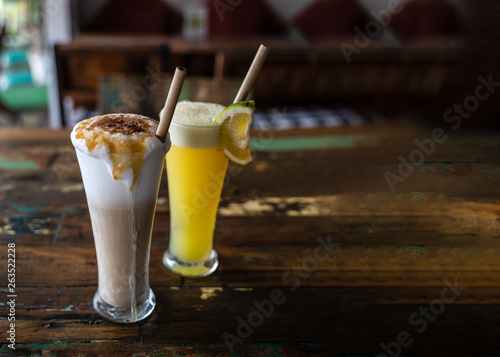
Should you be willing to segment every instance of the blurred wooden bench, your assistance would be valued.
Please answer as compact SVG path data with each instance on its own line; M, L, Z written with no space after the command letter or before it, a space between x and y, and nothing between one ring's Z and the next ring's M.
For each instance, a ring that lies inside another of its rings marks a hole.
M125 38L120 41L107 41L103 43L98 41L80 44L78 42L66 45L55 45L55 54L58 77L59 93L63 125L65 123L62 103L64 97L68 96L72 98L75 106L81 106L91 109L95 109L98 101L97 91L100 77L106 74L125 75L145 77L149 73L157 73L165 71L168 58L168 47L164 44L153 41L130 41Z
M431 100L440 90L455 62L458 43L449 42L449 47L443 46L443 42L421 44L417 46L403 48L391 46L375 40L348 63L338 44L343 39L336 39L312 45L281 38L213 39L198 43L185 41L179 37L155 36L120 36L86 35L78 37L72 44L56 46L56 54L59 82L60 97L71 96L76 104L97 109L99 80L103 76L139 77L142 81L148 75L147 68L158 69L165 75L172 74L176 66L185 66L188 70L188 78L197 77L197 95L192 81L191 93L194 98L217 98L215 91L221 90L221 83L238 82L246 73L260 43L264 43L272 48L254 87L253 96L261 107L313 104L338 104L371 106L381 109L416 105ZM208 91L203 96L201 90ZM222 95L222 101L228 100Z

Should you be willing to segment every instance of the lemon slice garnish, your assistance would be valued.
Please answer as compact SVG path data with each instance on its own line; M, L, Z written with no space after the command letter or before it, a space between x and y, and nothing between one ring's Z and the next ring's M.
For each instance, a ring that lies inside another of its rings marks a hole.
M254 101L244 101L233 103L220 113L214 121L214 123L221 126L220 135L221 144L224 148L225 155L232 161L241 165L245 165L251 162L252 158L249 143L249 131L252 118L251 116L255 109L255 105Z

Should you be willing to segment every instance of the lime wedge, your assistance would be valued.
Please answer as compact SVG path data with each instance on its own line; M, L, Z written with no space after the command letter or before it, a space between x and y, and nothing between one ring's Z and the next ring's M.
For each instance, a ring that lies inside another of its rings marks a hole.
M224 148L225 154L231 161L241 165L245 165L251 162L252 160L249 144L249 130L252 118L251 117L255 109L255 105L254 101L244 101L233 103L220 113L214 121L214 123L221 126L220 135L221 143Z

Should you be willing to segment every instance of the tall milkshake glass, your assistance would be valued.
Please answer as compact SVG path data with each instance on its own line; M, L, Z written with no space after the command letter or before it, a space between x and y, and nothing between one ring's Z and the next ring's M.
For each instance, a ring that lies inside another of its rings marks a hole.
M152 228L164 157L169 148L169 141L163 143L154 135L159 122L143 116L132 114L110 114L87 119L76 125L71 134L72 143L75 147L85 189L92 225L98 265L98 288L93 301L95 310L104 317L114 322L129 323L140 321L151 314L156 304L155 297L149 285L149 262Z
M164 265L172 271L181 276L190 277L202 277L211 274L218 267L218 257L212 246L217 211L228 162L220 141L220 126L212 124L213 120L225 107L217 104L186 102L178 102L169 131L172 146L166 157L169 193L171 227L169 247L163 258Z

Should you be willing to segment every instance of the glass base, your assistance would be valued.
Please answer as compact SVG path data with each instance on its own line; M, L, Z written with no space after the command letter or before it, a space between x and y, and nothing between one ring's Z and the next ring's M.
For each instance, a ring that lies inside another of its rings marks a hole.
M184 277L204 277L209 275L213 273L217 268L219 263L218 260L218 256L215 250L212 250L209 258L203 262L195 263L189 263L183 262L172 256L169 251L166 251L163 256L163 262L166 267L173 272L178 275Z
M95 310L103 317L111 321L119 323L133 323L138 322L148 317L153 311L156 305L156 299L152 290L150 288L148 299L142 304L136 307L135 311L131 308L116 307L105 302L100 296L98 291L94 294L93 305Z

